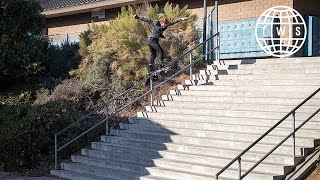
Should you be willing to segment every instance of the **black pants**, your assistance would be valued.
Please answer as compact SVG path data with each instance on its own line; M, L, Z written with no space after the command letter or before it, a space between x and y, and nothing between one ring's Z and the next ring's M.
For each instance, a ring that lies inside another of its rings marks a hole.
M147 43L149 47L151 54L149 61L148 67L148 73L152 72L154 70L153 67L154 61L158 53L158 64L157 68L160 69L162 67L162 63L164 58L164 52L162 48L161 48L159 44L159 40L157 39L152 38L148 38L147 41Z

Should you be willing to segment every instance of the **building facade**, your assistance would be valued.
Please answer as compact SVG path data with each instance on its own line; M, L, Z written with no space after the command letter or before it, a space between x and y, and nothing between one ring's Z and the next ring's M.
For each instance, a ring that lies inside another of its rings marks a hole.
M222 53L221 57L225 59L257 57L263 57L267 55L258 48L254 35L255 23L259 16L267 9L274 6L278 6L282 5L291 7L299 11L306 20L308 27L308 37L304 49L297 53L298 56L320 56L320 35L319 31L320 27L320 2L316 0L218 0L219 8L219 30L223 36L221 38ZM106 23L117 15L122 6L139 4L139 1L127 0L98 0L94 1L90 0L39 0L44 10L44 15L46 16L47 24L46 33L56 44L67 38L71 41L77 41L79 33L87 29L89 24L94 23ZM204 9L203 1L173 0L169 2L183 6L188 5L189 10L198 16L198 27L202 29L203 23ZM207 0L208 10L208 14L214 6L214 0L211 1ZM159 0L154 0L150 3L156 3L163 6L167 1ZM246 42L242 41L246 38Z

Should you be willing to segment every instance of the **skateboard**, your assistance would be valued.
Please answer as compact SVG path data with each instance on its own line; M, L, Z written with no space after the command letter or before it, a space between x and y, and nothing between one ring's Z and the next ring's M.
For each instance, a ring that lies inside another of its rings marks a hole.
M151 74L156 75L160 73L160 74L164 72L165 73L167 73L170 69L171 67L166 66L168 67L163 67L159 69L152 72L151 73Z

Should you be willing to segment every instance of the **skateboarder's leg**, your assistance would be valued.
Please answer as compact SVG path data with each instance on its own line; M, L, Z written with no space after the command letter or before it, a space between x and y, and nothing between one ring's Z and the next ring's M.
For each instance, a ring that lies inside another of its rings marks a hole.
M156 50L148 43L151 54L150 58L149 59L149 63L147 67L148 72L149 74L154 71L153 67L154 61L156 57Z
M148 44L150 48L151 48L156 51L156 52L158 55L158 67L157 65L158 70L161 69L163 60L165 56L164 55L164 51L159 44L158 41L154 40L150 40Z

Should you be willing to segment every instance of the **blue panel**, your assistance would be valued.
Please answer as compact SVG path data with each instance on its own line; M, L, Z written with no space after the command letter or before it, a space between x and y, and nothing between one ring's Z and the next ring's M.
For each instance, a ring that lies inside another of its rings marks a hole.
M221 59L239 58L260 57L264 56L268 56L259 46L256 41L255 34L255 29L256 19L247 19L243 20L226 22L219 23L219 28L221 35ZM259 33L263 33L262 31Z
M227 35L227 39L230 40L234 40L235 38L235 34L234 36L235 32L233 31L228 31Z
M234 30L241 30L241 22L235 22L234 25Z

